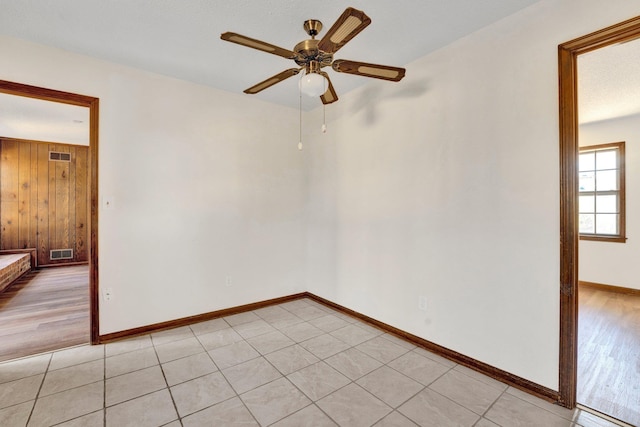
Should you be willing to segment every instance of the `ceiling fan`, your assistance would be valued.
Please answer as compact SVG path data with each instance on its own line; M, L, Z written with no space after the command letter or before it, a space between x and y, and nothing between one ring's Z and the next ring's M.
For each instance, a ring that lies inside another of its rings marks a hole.
M323 25L319 20L310 19L304 22L303 27L311 38L300 42L291 50L286 49L255 39L231 32L222 33L220 39L290 59L294 60L300 68L291 68L277 74L245 90L244 93L255 94L303 71L304 76L300 83L302 92L312 96L319 96L324 104L329 104L339 100L327 73L321 69L330 65L337 72L339 72L398 82L405 76L405 69L396 67L339 59L334 60L333 55L342 47L371 23L371 19L362 11L349 7L342 14L324 36L320 40L314 39L322 29Z

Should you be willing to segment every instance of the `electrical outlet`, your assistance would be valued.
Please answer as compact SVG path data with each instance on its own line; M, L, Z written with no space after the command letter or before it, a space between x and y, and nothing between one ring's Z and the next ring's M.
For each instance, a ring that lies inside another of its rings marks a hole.
M108 302L112 300L113 298L113 289L111 288L104 288L103 291L103 297L106 302Z
M421 295L418 300L418 309L421 311L427 311L427 298L428 297Z
M227 287L231 287L232 285L232 283L231 276L226 276L225 281L225 286Z

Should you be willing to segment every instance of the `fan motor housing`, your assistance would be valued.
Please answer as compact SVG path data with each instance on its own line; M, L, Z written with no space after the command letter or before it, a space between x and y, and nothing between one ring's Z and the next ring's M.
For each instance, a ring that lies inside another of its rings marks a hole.
M301 42L296 45L293 50L297 54L294 60L300 66L308 65L312 61L317 61L320 65L322 67L330 65L333 60L333 54L327 53L318 49L319 40L313 39L309 39Z

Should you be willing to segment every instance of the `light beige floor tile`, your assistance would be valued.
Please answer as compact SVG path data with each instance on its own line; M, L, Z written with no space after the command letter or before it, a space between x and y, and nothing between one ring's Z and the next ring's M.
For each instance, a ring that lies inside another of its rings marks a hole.
M230 326L224 319L220 318L189 325L195 335L197 336L223 329L229 328Z
M314 319L325 316L327 313L326 311L312 305L309 305L305 307L295 308L290 311L295 315L306 321Z
M484 418L482 418L473 426L476 427L501 427L496 424Z
M155 366L129 373L116 377L111 378L106 380L106 405L109 406L153 392L165 388L166 384L163 374L159 366Z
M291 374L286 377L310 398L315 401L320 399L341 388L348 384L351 381L346 377L328 365L324 362L318 362Z
M395 411L390 414L374 425L374 427L415 427L417 424L407 418L399 413Z
M341 426L359 427L370 426L383 418L393 410L381 401L355 384L350 384L345 387L320 400L316 403L320 408Z
M74 419L57 425L56 427L103 427L105 418L104 410L100 410Z
M441 356L422 348L415 348L413 351L420 355L426 357L443 365L452 368L457 366L458 364L446 358Z
M478 414L482 415L499 397L503 393L499 390L454 370L450 370L428 387L449 398L457 403Z
M29 401L23 403L0 409L0 426L26 426L26 424L34 404L34 401Z
M221 426L237 426L254 427L259 425L240 399L235 397L190 415L182 419L183 427Z
M352 348L325 359L326 363L330 365L352 380L356 380L381 366L382 363L354 348Z
M299 345L294 345L266 355L265 358L271 362L283 375L287 375L298 370L315 363L319 361L319 359Z
M106 368L106 377L109 378L138 370L153 366L159 364L154 347L147 347L142 349L129 352L106 358L105 360Z
M218 370L218 369L207 353L200 353L195 355L190 356L162 364L162 368L168 385L171 386L202 376L212 373Z
M249 361L224 370L222 372L237 393L240 394L281 377L281 375L268 361L261 357Z
M369 331L367 331L355 324L351 324L349 325L331 332L331 335L352 346L355 346L375 337L375 334Z
M106 427L155 427L163 425L177 419L178 417L175 410L169 391L165 389L124 402L106 409Z
M304 298L306 299L301 299L295 300L280 304L279 306L289 311L306 307L310 305L309 302L311 300Z
M171 392L181 417L185 416L235 396L234 392L220 372L215 372L205 376L171 387Z
M162 426L163 427L183 427L180 421L178 420L171 422Z
M359 320L353 323L355 325L368 332L369 332L375 336L380 336L384 334L385 332L377 327L374 326L364 321Z
M325 332L331 332L349 325L349 323L342 319L332 314L323 313L325 314L321 317L316 318L308 321L309 323Z
M231 328L227 328L197 336L198 338L204 348L208 351L220 347L232 344L243 340L241 336L237 332Z
M294 341L298 343L312 338L321 335L325 333L322 330L306 322L303 322L281 329L282 332Z
M393 343L379 336L359 344L356 348L366 354L383 363L388 363L409 351L402 347Z
M49 371L63 368L82 363L103 359L105 350L103 345L85 345L83 346L75 347L59 351L53 353L49 367Z
M272 425L274 427L338 427L335 423L315 405L310 405L293 414L288 416Z
M261 425L268 425L285 417L303 408L312 402L285 378L281 378L240 395L241 398L249 410Z
M287 317L291 315L291 313L284 309L279 306L268 306L270 307L265 307L254 311L254 313L264 320L270 323Z
M43 373L47 370L48 365L51 358L51 353L47 353L42 355L1 363L0 364L0 384Z
M385 333L381 335L381 337L390 341L397 345L398 345L409 350L412 350L417 348L417 346L407 341L389 333Z
M300 345L321 359L325 359L349 348L350 345L328 334L324 334L302 342Z
M287 315L274 320L268 321L272 326L280 330L283 330L294 325L306 322L302 319L287 311Z
M388 365L409 377L427 386L450 369L450 368L412 352L409 352L389 363Z
M189 326L183 326L162 331L153 333L152 332L151 336L154 346L157 346L169 343L175 341L179 341L190 338L194 337L194 334Z
M502 391L506 390L508 387L507 385L501 382L487 376L476 371L461 365L456 365L454 369L457 371L462 373L482 382L499 390Z
M40 374L9 382L0 385L0 409L35 399L43 380L44 374Z
M251 322L241 324L233 327L233 329L245 339L246 339L266 334L267 333L276 331L276 329L263 320L259 319Z
M220 370L225 369L236 365L260 356L260 354L250 345L245 340L222 347L218 347L208 352Z
M441 395L427 388L401 406L398 411L421 426L430 427L452 426L471 427L480 417L476 414L461 406Z
M94 361L71 366L53 371L48 371L46 375L40 392L40 396L46 396L55 393L102 380L104 379L104 359Z
M228 324L232 326L236 326L244 323L248 323L253 321L260 320L260 319L255 313L251 312L245 312L225 317L223 318Z
M104 396L104 386L102 382L97 382L83 386L40 398L36 402L28 427L42 427L49 426L79 417L99 410L103 408Z
M275 331L249 339L246 341L262 354L265 355L277 350L293 345L295 342L279 331Z
M501 426L507 427L511 426L526 427L536 427L540 426L551 427L568 427L573 426L573 422L563 418L505 392L484 416L487 419Z
M199 353L206 351L196 337L192 337L182 340L169 342L169 343L161 345L155 347L160 362L163 363L173 360Z
M106 356L108 357L117 355L153 346L150 335L142 336L124 340L112 342L105 345L106 349Z
M390 406L396 408L423 389L423 385L386 366L383 366L368 374L356 381L356 383Z
M555 414L568 420L574 420L580 411L578 408L571 410L564 407L546 401L530 394L522 391L513 387L507 387L507 393L532 404Z

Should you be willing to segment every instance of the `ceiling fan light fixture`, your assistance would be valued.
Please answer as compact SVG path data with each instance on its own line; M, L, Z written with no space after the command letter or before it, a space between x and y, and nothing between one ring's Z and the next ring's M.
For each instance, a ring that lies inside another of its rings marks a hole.
M316 97L322 95L326 92L328 84L326 79L323 75L316 73L312 72L310 73L306 73L300 78L299 85L301 92L308 96L312 97Z

